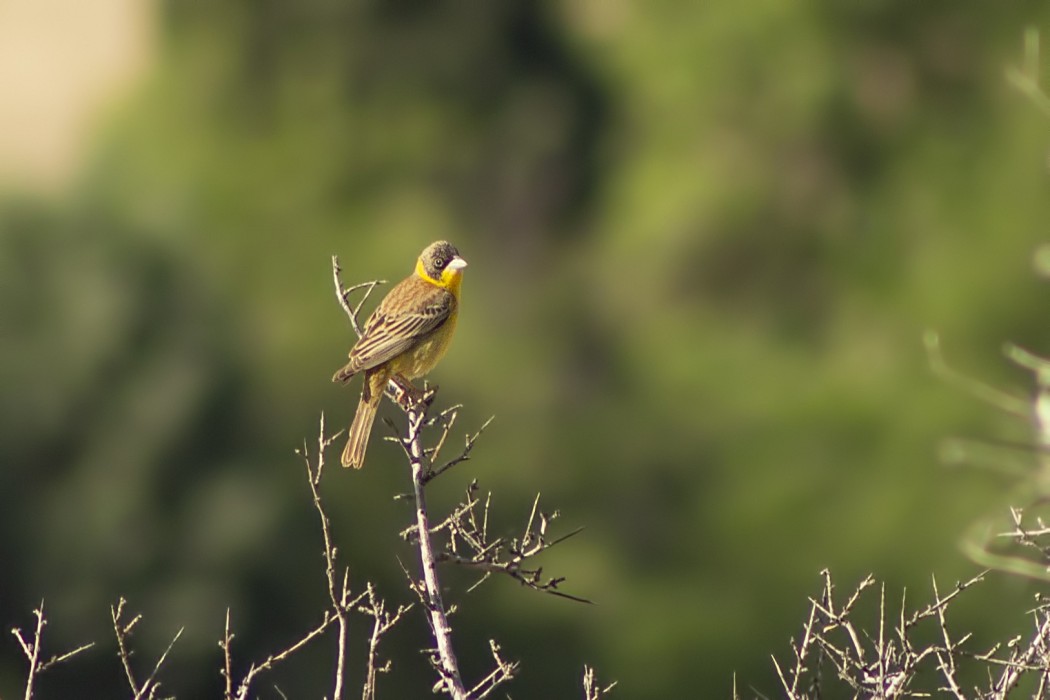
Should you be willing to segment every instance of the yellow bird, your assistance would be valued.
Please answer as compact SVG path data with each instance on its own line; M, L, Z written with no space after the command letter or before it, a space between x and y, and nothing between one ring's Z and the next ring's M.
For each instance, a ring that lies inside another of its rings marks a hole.
M365 372L362 394L341 460L343 467L363 467L368 440L384 388L390 379L405 384L430 372L446 352L456 325L463 269L468 265L454 246L445 241L437 241L426 247L417 260L414 273L393 287L368 319L361 336L349 353L349 362L333 376L332 382L347 383L356 373Z

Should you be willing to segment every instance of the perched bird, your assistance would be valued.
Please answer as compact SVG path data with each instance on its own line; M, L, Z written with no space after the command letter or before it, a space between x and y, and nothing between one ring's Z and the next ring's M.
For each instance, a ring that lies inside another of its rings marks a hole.
M409 380L421 377L431 371L446 352L457 322L462 271L468 265L454 246L445 241L437 241L426 247L417 260L414 273L393 287L366 322L361 336L349 353L349 362L333 376L332 382L346 383L359 372L365 372L362 393L341 460L343 467L362 468L373 422L386 384L392 379L410 387Z

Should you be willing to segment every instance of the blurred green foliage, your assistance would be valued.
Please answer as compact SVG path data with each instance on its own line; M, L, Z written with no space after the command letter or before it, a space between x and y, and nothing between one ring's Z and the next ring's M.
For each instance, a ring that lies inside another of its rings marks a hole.
M318 532L295 447L314 439L321 410L332 424L350 421L357 394L328 384L353 338L332 291L329 256L339 254L347 282L403 277L426 242L450 238L470 262L457 341L434 376L441 404L464 402L463 431L498 417L460 473L435 484L434 506L451 504L469 476L491 489L504 528L519 526L536 491L584 534L549 554L546 567L598 606L586 609L493 580L463 600L455 586L457 646L468 678L484 672L490 636L525 667L513 697L577 697L583 661L620 683L615 698L728 697L734 676L768 694L777 688L769 653L783 653L826 566L846 585L872 570L891 585L919 587L972 573L954 543L970 522L1004 505L1006 485L987 475L943 470L935 445L948 434L1013 435L1019 428L930 376L919 340L924 327L940 329L950 357L974 374L1006 386L1026 386L998 355L1007 338L1038 351L1050 347L1042 289L1030 266L1048 220L1047 121L1006 86L1001 70L1019 59L1022 27L1050 19L1050 8L977 2L512 2L507 3L272 1L163 4L159 66L97 140L89 169L63 201L8 197L0 210L0 374L0 621L27 627L32 607L46 597L54 647L95 638L102 646L53 676L42 697L65 697L88 679L100 698L119 695L122 678L109 650L108 606L122 595L147 616L136 638L144 664L185 624L166 685L181 697L216 696L223 612L232 608L237 659L258 660L313 625L324 596ZM397 560L414 556L396 537L409 512L388 497L407 488L398 451L375 440L362 473L329 472L324 484L338 539L357 587L373 579L393 602L409 600ZM958 625L991 642L1024 625L1030 584L993 576ZM379 688L386 697L425 697L431 678L418 650L428 631L418 615L387 640L395 671ZM329 647L320 645L269 678L292 697L320 697L328 686ZM20 687L21 661L10 638L0 653L0 696Z

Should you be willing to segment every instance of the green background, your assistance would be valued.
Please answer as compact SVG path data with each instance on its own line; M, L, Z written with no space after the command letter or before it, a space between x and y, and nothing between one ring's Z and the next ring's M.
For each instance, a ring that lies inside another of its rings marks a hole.
M561 528L587 530L544 557L545 571L597 606L580 606L494 579L465 597L470 578L448 572L457 646L468 682L487 672L489 638L524 665L512 697L578 697L583 662L620 684L613 698L729 697L735 672L743 695L778 691L770 654L785 660L827 566L846 589L870 571L918 601L934 573L944 586L975 572L956 544L974 520L1002 511L1013 482L938 462L938 443L950 435L1026 440L1029 428L933 377L922 347L923 330L938 329L953 366L1023 395L1031 381L1001 357L1006 339L1038 351L1050 348L1044 287L1031 263L1050 215L1046 161L1050 121L1005 82L1004 67L1021 62L1023 27L1050 19L1038 3L938 2L410 2L265 1L161 4L161 56L147 80L96 136L87 172L61 201L8 194L0 207L0 625L28 627L39 599L47 599L51 651L94 639L100 647L43 678L40 697L126 696L109 625L109 606L122 596L145 617L134 640L144 669L181 625L187 627L161 677L179 698L217 696L223 616L231 607L239 668L287 644L316 622L325 603L319 533L296 447L315 440L322 410L332 427L349 423L358 393L330 384L353 338L332 291L330 255L340 255L346 283L407 275L420 248L439 237L454 241L469 262L457 339L433 377L441 406L462 402L461 432L497 416L469 462L433 485L432 507L450 508L472 477L494 493L495 528L508 533L522 525L537 491ZM411 513L390 497L409 487L399 450L374 438L364 471L330 470L322 486L354 589L374 580L390 603L411 601L398 561L416 561L397 535ZM1039 585L995 574L959 606L955 622L983 647L1029 628L1024 612ZM394 671L381 679L380 698L427 697L433 678L419 652L428 631L417 610L384 643ZM295 658L255 686L260 698L330 694L331 640ZM0 697L20 695L23 661L13 637L0 644ZM351 678L360 678L366 630L360 617L351 631Z

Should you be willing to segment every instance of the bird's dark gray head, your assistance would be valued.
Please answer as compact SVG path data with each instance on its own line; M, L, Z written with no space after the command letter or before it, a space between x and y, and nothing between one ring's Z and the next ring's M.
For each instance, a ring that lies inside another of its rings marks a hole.
M419 260L423 269L429 277L435 280L440 280L445 272L449 270L457 272L466 266L466 262L460 256L458 251L453 245L446 241L436 241L425 248L421 254Z

